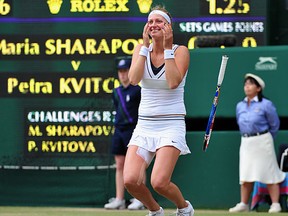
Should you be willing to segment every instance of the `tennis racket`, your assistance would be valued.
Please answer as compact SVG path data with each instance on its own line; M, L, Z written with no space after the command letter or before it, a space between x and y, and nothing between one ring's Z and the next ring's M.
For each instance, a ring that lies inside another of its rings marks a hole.
M217 85L216 90L214 97L212 106L209 117L207 125L206 132L204 138L203 147L203 151L206 151L208 147L212 131L214 123L216 112L216 110L218 103L220 93L220 89L223 81L227 63L228 59L228 56L224 55L223 57L222 55L222 60L219 72Z

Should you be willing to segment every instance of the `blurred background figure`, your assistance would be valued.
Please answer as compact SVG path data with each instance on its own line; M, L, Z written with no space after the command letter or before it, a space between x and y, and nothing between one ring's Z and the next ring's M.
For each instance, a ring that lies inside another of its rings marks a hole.
M129 142L137 122L138 116L138 109L140 101L141 95L141 89L139 85L131 85L128 78L128 74L131 63L131 58L127 57L121 57L117 62L117 66L118 78L120 82L120 86L113 90L113 103L116 111L115 122L114 121L115 128L115 132L112 139L112 154L114 155L116 166L115 182L116 184L116 197L109 199L109 203L105 204L104 208L109 209L126 209L126 202L124 197L125 193L123 178L123 170L127 146ZM131 199L131 203L127 208L131 210L135 210L144 208L143 204L135 198Z
M280 122L275 106L271 101L264 97L262 92L265 87L265 82L260 77L250 73L245 75L244 86L245 98L237 104L236 111L236 116L242 138L241 137L239 174L240 178L241 192L241 202L234 207L229 209L229 212L249 212L249 199L255 182L260 182L266 184L271 198L272 203L269 210L269 213L274 213L281 212L281 207L279 202L280 194L279 184L285 179L285 173L281 171L278 165L274 147L274 139L279 128Z

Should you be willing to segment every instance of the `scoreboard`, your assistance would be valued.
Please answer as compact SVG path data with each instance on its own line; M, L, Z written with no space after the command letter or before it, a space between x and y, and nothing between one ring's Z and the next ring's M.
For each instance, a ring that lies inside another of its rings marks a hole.
M0 98L1 113L0 136L1 141L0 168L19 166L49 166L56 167L69 165L82 166L101 166L107 164L112 135L114 130L113 123L115 113L112 105L111 94L113 89L119 85L115 68L115 59L120 56L132 55L134 47L142 41L142 31L151 7L160 4L165 6L172 16L175 43L186 45L190 50L194 50L197 37L204 35L221 35L232 34L236 36L237 40L236 46L251 47L267 45L268 32L267 10L268 0L164 0L26 0L0 0Z

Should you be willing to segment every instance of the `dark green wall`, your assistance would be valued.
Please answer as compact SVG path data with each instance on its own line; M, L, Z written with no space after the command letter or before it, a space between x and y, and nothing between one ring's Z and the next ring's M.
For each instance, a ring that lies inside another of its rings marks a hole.
M185 100L188 118L205 117L209 115L216 88L218 74L222 55L228 55L229 58L223 83L221 88L221 92L217 109L217 117L234 117L236 104L244 97L243 84L245 73L253 73L258 75L263 78L266 84L263 94L274 102L280 116L288 116L288 101L283 98L288 91L287 78L287 73L288 63L287 59L288 53L288 46L266 46L268 47L248 48L228 48L224 49L216 48L208 48L196 49L190 52L191 58L190 66L187 78L185 93ZM259 58L269 58L260 66L263 68L256 68L256 64L260 62Z

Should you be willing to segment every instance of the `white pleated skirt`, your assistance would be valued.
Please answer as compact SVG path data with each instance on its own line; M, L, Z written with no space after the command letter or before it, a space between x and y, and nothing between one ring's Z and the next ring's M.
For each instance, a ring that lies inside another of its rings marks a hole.
M160 148L166 146L172 146L180 150L180 155L183 155L191 153L187 145L186 140L186 128L184 119L176 120L161 120L153 121L138 119L138 122L128 145L135 145L143 148L150 152L156 152Z
M259 136L247 137L242 137L241 139L239 171L240 169L240 184L243 184L243 182L253 182L257 181L266 184L274 184L282 182L285 178L285 173L281 171L278 165L277 161L274 147L274 143L272 135L268 131L268 133Z

